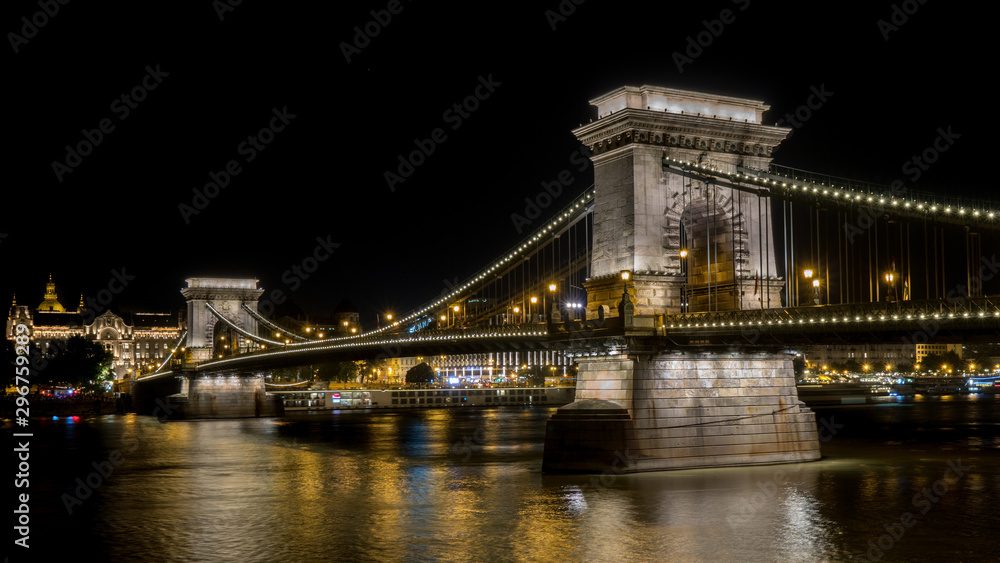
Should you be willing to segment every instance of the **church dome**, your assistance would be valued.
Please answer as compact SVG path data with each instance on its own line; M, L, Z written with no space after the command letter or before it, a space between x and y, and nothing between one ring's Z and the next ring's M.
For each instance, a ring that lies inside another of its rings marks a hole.
M55 286L50 273L49 277L49 281L46 285L46 289L44 298L42 302L35 310L39 311L66 312L65 308L59 301L55 290Z

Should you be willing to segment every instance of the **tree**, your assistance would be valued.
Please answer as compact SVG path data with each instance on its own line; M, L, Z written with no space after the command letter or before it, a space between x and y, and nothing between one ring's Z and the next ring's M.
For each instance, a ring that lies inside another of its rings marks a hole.
M802 356L796 356L793 360L793 367L794 375L796 379L801 379L803 375L806 366L806 362Z
M407 384L414 383L429 383L434 381L436 375L434 369L425 362L423 362L407 371L405 378Z
M328 362L314 366L317 379L327 381L340 382L344 383L349 382L356 382L359 374L365 366L365 361L338 361Z
M35 365L41 369L34 375L33 382L52 385L59 384L82 388L88 391L103 391L103 383L113 378L111 368L115 357L100 342L89 340L75 335L64 342L50 343L50 351L59 351L46 357L45 362Z
M14 370L16 362L15 343L9 340L4 340L2 355L2 365L5 366L4 381L4 387L15 384L17 372Z

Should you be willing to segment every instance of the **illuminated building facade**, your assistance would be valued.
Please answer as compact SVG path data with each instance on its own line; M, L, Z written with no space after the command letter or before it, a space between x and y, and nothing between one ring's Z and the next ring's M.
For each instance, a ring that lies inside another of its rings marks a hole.
M18 305L15 295L9 312L6 327L7 338L13 340L16 325L23 324L30 328L32 341L46 348L55 340L66 340L75 336L98 341L114 355L113 370L117 379L122 379L130 374L154 370L165 360L178 341L183 331L184 321L183 314L138 312L119 315L107 310L100 312L87 309L81 296L80 304L75 311L68 311L59 300L51 275L42 302L34 309L26 305Z

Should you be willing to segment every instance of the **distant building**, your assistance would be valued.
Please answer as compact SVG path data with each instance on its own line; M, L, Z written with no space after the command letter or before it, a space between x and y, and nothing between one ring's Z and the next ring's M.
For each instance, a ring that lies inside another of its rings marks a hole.
M28 305L18 305L15 295L8 315L6 329L6 337L13 341L16 324L24 324L30 328L32 342L47 347L54 341L78 336L101 342L114 356L113 369L117 379L122 379L132 373L151 371L164 361L179 340L184 328L183 313L150 313L144 312L117 314L109 310L97 311L87 309L81 296L80 303L75 311L69 311L59 300L51 274L42 301L34 310Z
M879 370L886 365L897 366L902 363L917 364L915 345L911 344L899 343L877 343L869 344L834 345L817 345L804 347L800 349L805 359L809 365L819 367L826 365L839 364L852 360L864 365L876 366Z
M986 365L977 366L977 370L987 370L1000 372L1000 343L995 342L993 343L980 343L966 344L962 346L963 349L961 355L962 358L972 360L989 360Z
M351 301L344 299L338 305L333 314L337 336L344 336L364 332L360 322L360 315L358 309Z
M963 344L949 344L931 343L929 344L916 344L916 363L921 363L924 357L931 355L940 355L949 352L953 352L957 354L959 358L963 358Z

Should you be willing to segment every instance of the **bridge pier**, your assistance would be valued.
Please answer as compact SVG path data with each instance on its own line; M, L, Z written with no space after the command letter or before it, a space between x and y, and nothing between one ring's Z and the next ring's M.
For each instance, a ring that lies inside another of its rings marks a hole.
M151 414L162 419L180 420L189 419L218 419L283 416L284 410L280 397L269 397L266 393L263 378L255 375L230 374L202 375L186 374L137 383L137 414Z
M543 470L584 472L610 469L618 473L691 468L772 464L811 461L821 458L814 413L797 400L791 354L771 351L722 351L698 350L579 358L576 402L559 409L547 424Z

